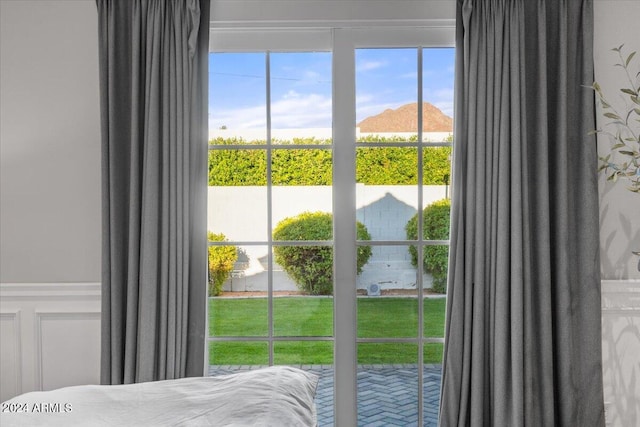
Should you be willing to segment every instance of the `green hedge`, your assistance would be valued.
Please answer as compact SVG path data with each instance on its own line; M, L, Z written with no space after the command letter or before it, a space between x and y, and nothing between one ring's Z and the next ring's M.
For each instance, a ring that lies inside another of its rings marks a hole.
M368 185L411 185L417 183L417 148L383 147L358 147L356 151L356 181ZM272 151L272 181L274 185L289 185L293 186L314 185L331 185L332 175L332 151L327 149L277 149ZM209 186L261 186L266 185L267 162L265 149L256 149L233 150L219 149L209 150ZM423 152L423 185L440 185L449 183L451 147L424 147ZM247 142L237 139L218 139L209 142L216 145L227 145L240 144L250 146L265 144L264 140ZM325 146L331 141L309 139L295 139L291 142L278 141L279 145L290 143ZM403 141L400 137L384 138L369 136L360 142L392 142Z
M208 263L209 275L208 279L209 289L209 296L217 296L221 294L224 282L228 279L236 261L238 256L237 247L229 245L230 246L209 246L208 251ZM210 231L208 233L208 240L218 242L227 240L224 234L220 233L217 234Z
M313 295L333 295L333 248L329 246L274 246L275 260L296 283L300 290L307 292ZM272 233L275 241L295 241L314 240L318 241L331 240L333 227L332 214L320 212L305 212L294 217L286 218L279 222ZM370 246L359 246L357 252L357 273L359 274L370 257L372 252ZM357 239L370 241L371 237L363 223L357 222Z
M426 240L449 240L450 215L450 199L443 199L432 203L423 209L423 238ZM448 261L448 250L449 246L445 245L424 246L423 257L424 270L432 275L433 279L432 291L440 293L446 293ZM407 223L405 227L407 239L412 240L416 240L418 235L417 226L418 222L416 213ZM414 267L418 265L418 254L415 246L410 246L409 250Z

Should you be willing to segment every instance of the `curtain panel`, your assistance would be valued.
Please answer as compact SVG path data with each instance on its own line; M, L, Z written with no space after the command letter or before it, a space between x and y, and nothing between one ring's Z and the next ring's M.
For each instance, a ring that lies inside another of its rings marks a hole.
M440 415L441 426L604 426L601 355L601 325L596 138L587 134L595 128L593 92L585 87L593 83L593 6L591 0L457 0L455 128L451 238L447 312Z
M97 0L99 27L99 53L101 108L103 235L102 256L102 338L101 381L105 384L121 384L202 375L204 370L206 310L206 253L207 123L209 0Z

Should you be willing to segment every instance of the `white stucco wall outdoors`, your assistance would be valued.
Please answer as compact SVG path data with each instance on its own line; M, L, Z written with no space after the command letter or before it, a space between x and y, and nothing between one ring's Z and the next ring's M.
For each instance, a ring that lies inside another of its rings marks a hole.
M243 187L209 187L208 230L217 233L222 233L231 241L264 241L269 233L266 215L262 215L267 205L266 187ZM369 186L358 184L356 189L357 219L366 226L373 240L406 240L405 224L418 212L418 194L416 186ZM357 279L358 289L366 289L367 285L376 283L383 289L416 289L416 270L412 265L407 246L374 246L370 259ZM303 212L332 212L332 189L328 186L277 186L272 189L273 206L272 222L275 227L282 219L295 216ZM225 285L225 290L246 291L267 290L267 246L245 246L241 248L246 255L237 266L237 270ZM423 207L448 196L447 186L424 186L423 191ZM274 290L297 290L295 284L278 265L274 265ZM431 286L431 277L425 274L422 285L427 288Z

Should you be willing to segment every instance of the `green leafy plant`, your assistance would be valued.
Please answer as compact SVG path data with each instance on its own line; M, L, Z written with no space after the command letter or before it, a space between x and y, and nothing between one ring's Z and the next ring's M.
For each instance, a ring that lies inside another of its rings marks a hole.
M329 246L274 246L275 260L296 283L299 289L313 295L333 295L333 248ZM333 228L332 214L321 212L304 212L294 217L286 218L279 222L272 233L275 241L322 241L331 240ZM371 246L359 246L357 250L357 273L359 274L371 255ZM371 237L363 223L357 222L357 239L370 241Z
M607 100L599 84L595 81L592 86L603 111L603 116L608 120L602 129L598 129L593 132L608 136L611 144L609 155L600 157L599 172L605 173L607 180L615 182L622 178L629 180L628 190L640 194L640 70L634 76L630 66L635 56L635 50L625 57L622 51L623 45L611 50L618 53L619 62L614 65L623 68L629 83L629 87L622 87L620 91L625 102L624 110L617 109Z
M450 199L443 199L434 202L423 209L423 238L426 240L449 240L450 214ZM446 293L448 260L448 246L444 245L426 245L423 251L423 260L424 270L432 275L433 279L432 290L439 293ZM405 227L407 239L412 240L416 240L418 236L418 214L415 214L407 223ZM414 267L418 265L418 252L416 246L410 246L409 250Z
M238 249L234 246L230 245L216 246L209 246L208 251L208 265L209 273L208 282L209 288L208 290L209 296L219 296L222 292L223 283L228 279L231 272L238 257ZM227 240L224 234L220 233L215 233L208 231L208 240L214 242L223 242Z
M272 183L279 186L332 185L332 151L323 147L329 146L332 140L318 140L314 138L294 138L294 141L273 141L277 145L299 144L304 145L318 145L319 149L278 149L272 151ZM400 147L378 147L357 147L356 179L358 183L369 185L415 185L417 181L417 149ZM221 148L209 150L209 186L265 186L267 166L266 150L253 148L233 150ZM451 147L424 147L423 152L423 185L447 185L450 174L450 163ZM246 141L236 138L218 138L209 142L213 145L223 146L244 145L248 147L265 144L265 141ZM417 136L408 138L369 135L358 142L397 142L417 140Z

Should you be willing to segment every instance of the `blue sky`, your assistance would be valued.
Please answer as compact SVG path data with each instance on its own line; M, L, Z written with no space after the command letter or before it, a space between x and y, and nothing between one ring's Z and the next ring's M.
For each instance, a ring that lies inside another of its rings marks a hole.
M305 53L270 53L271 87L271 115L273 128L331 128L331 52L309 52ZM212 130L224 126L230 129L264 128L266 122L265 53L224 53L210 54L209 125ZM378 114L388 108L397 108L402 105L417 102L417 49L358 49L356 53L356 114L358 122L369 116ZM450 48L423 49L423 100L432 103L450 117L453 113L453 94L454 50Z

